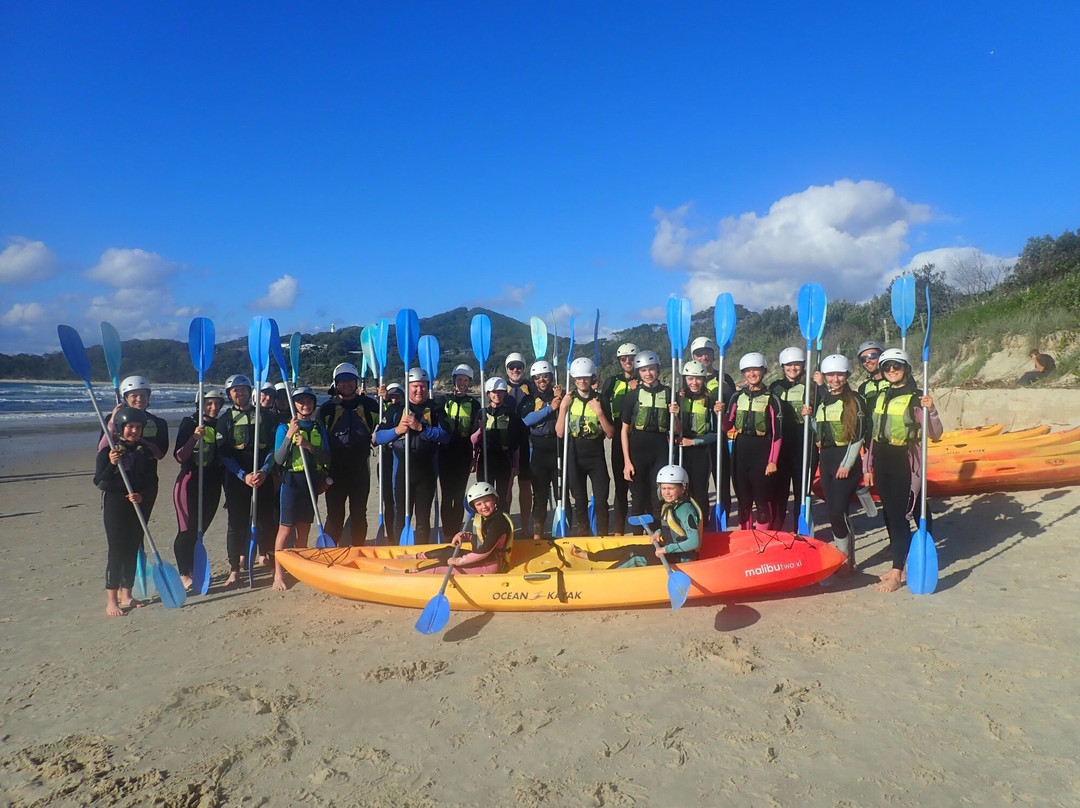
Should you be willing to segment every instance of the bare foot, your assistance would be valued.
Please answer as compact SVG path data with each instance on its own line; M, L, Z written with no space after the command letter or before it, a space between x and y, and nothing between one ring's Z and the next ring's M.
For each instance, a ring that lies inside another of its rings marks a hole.
M191 590L193 584L193 580L191 576L181 575L180 578L185 590Z
M230 571L229 575L224 582L224 586L228 587L237 583L238 577L238 571Z
M283 579L277 576L276 575L273 581L272 588L275 591L286 591L287 587Z
M118 605L123 609L128 610L144 607L146 605L144 602L131 598L125 601L121 600Z
M106 616L113 617L123 616L125 613L118 603L118 595L116 590L106 590L107 594Z
M884 575L880 576L881 583L877 586L877 591L885 593L889 593L897 591L902 585L900 570L893 569Z
M257 555L255 561L256 566L261 567L266 566L269 560L266 555Z

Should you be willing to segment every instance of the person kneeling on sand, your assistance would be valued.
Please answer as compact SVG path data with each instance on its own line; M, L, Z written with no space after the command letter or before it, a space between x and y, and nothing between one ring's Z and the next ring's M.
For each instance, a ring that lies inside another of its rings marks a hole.
M468 503L475 511L472 532L465 531L459 532L453 537L449 546L402 557L438 561L434 565L406 570L410 573L445 573L450 566L458 573L486 574L506 571L513 540L514 528L509 516L501 509L496 489L488 482L476 482L467 492ZM471 549L462 555L456 555L464 541L470 542Z

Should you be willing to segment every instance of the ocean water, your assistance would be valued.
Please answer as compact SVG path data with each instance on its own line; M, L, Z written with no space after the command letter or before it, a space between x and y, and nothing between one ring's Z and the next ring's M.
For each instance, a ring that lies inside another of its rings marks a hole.
M0 423L29 422L46 423L50 420L77 421L96 419L85 385L81 382L43 381L20 382L0 381ZM148 410L172 422L178 416L194 412L197 387L193 385L157 385L153 390ZM103 414L107 415L115 405L115 395L111 385L94 385L94 392Z

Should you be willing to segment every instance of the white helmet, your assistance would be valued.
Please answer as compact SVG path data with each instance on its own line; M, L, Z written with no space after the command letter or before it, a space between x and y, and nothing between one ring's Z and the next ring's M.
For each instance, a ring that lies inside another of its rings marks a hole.
M340 378L344 377L346 378L350 376L353 378L358 380L360 375L355 365L348 363L341 363L336 366L333 371L333 380L336 381Z
M218 399L224 402L226 398L225 392L218 388L209 388L204 391L203 396L204 400L209 399Z
M742 356L739 363L739 367L740 371L752 368L760 368L764 371L768 368L766 357L761 352L751 352Z
M545 360L541 360L534 362L530 369L530 376L535 377L543 375L553 375L553 370L551 364Z
M427 371L421 368L413 367L415 368L410 369L408 375L408 383L419 382L430 383L430 379Z
M686 362L682 368L682 376L704 377L707 376L708 371L702 363L696 360L690 360Z
M883 365L889 361L902 363L906 365L910 368L911 364L909 356L904 350L896 348L891 348L882 352L879 358L879 366Z
M806 364L806 355L804 349L792 346L794 347L788 347L782 350L779 355L779 363L783 365L798 363Z
M633 343L628 342L620 345L615 353L617 357L629 356L631 357L635 356L639 351L638 347Z
M122 397L126 397L128 393L139 390L146 390L148 395L153 391L149 382L145 377L139 376L130 376L123 379L120 385L120 392Z
M246 375L240 374L235 374L228 377L225 384L225 392L228 393L232 388L242 386L253 387L251 380Z
M864 352L868 350L877 350L879 353L884 351L885 347L882 343L875 340L869 340L860 344L856 352L856 356L860 356Z
M513 352L508 354L505 361L504 366L508 368L513 363L520 363L523 367L525 364L525 360L522 354L518 352Z
M659 367L660 363L658 355L653 351L649 350L645 350L640 352L635 356L634 367L639 370L652 365Z
M468 364L460 364L455 366L452 372L452 377L459 376L459 375L466 376L471 381L474 377L474 371Z
M276 388L274 383L268 380L263 384L260 393L264 393L273 394Z
M820 365L820 370L823 374L832 373L844 373L851 374L851 369L850 362L846 356L839 354L831 354L822 359Z
M686 487L689 482L689 478L685 469L677 465L666 465L659 470L656 479L656 484L680 484Z
M391 395L395 394L404 396L404 389L402 385L396 382L390 384L386 386L387 395Z
M716 351L716 344L712 339L704 336L695 338L691 344L691 354L704 350Z
M485 385L485 392L490 393L490 392L501 391L506 392L508 388L506 381L500 377L494 377L487 379Z
M310 396L313 400L317 400L317 396L313 389L305 385L294 387L292 393L292 398L294 401L303 396Z
M466 497L468 504L471 505L479 499L489 496L497 496L496 489L490 483L481 481L475 483L468 489Z
M595 375L595 366L593 360L584 357L573 360L571 364L569 373L572 378L590 378Z
M276 392L285 392L288 390L288 386L284 380L275 384L274 388Z

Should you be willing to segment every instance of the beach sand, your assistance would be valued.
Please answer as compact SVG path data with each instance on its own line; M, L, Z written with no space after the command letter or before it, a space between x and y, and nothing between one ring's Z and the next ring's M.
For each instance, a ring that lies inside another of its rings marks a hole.
M686 806L907 806L1020 803L1047 806L1080 805L1076 712L1080 600L1080 488L963 497L933 503L942 580L934 596L882 595L871 586L890 565L881 522L855 517L861 573L849 581L773 599L688 604L685 608L554 614L454 613L444 634L423 637L413 629L417 611L344 601L300 586L274 594L264 572L253 589L223 590L224 514L206 534L216 582L207 596L192 596L181 610L165 610L158 601L119 620L104 617L104 539L90 449L61 453L57 438L8 433L0 463L0 683L0 806L317 806ZM169 561L175 524L166 491L175 467L163 462L163 494L150 526ZM92 446L94 433L68 433L62 445Z

